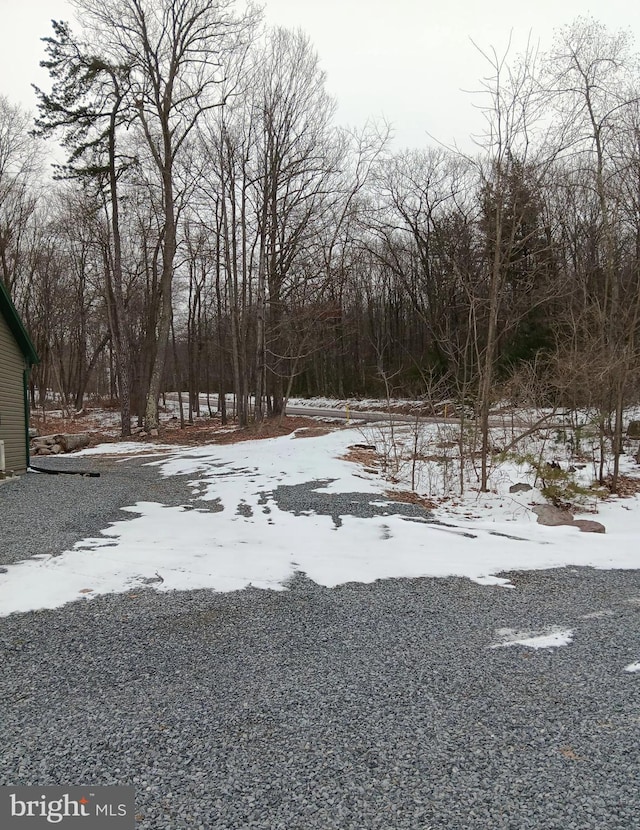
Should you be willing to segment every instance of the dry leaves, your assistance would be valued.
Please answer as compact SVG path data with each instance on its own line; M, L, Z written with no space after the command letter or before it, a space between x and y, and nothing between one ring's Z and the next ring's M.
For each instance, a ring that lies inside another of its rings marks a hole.
M420 495L412 491L385 491L385 496L392 501L417 505L428 510L433 510L437 508L438 504L436 501Z

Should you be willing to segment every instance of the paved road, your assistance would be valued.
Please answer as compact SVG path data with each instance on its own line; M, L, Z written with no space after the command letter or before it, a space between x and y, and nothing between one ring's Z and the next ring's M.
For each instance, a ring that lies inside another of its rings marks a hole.
M287 415L297 415L330 418L334 418L344 420L363 421L370 422L390 421L401 423L415 423L416 419L415 416L409 416L398 413L390 413L375 411L371 411L363 412L351 409L346 410L346 408L341 409L291 406L287 406L286 411ZM422 417L419 420L423 421L432 420L445 423L458 423L458 419L429 419Z
M318 417L332 419L368 422L388 422L414 424L418 421L422 423L460 424L460 417L429 416L421 415L408 415L395 412L377 411L360 411L351 407L347 408L301 406L287 405L286 410L286 415ZM490 426L498 428L504 427L511 428L515 426L525 428L531 427L531 422L526 422L508 415L491 415ZM544 423L544 428L556 428L567 426L562 420L550 420ZM167 393L167 399L177 401L177 393ZM201 404L206 406L206 395L201 395Z
M375 421L392 421L402 423L415 423L415 416L409 416L398 413L391 413L376 411L370 411L364 412L345 408L298 406L288 405L285 410L287 415L333 418L342 420ZM420 420L428 421L458 423L458 419L430 418L421 417ZM177 401L177 393L167 393L167 399ZM201 403L206 405L206 396L201 396Z

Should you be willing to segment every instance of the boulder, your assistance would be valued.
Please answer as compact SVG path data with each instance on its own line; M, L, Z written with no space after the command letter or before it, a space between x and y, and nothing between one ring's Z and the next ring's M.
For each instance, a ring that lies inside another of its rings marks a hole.
M62 440L63 436L60 434L50 434L32 439L31 444L32 448L36 451L43 447L51 448L56 445L62 446Z
M58 434L38 437L31 440L32 453L40 455L48 454L52 452L56 454L63 452L69 452L81 448L89 446L90 442L90 436L86 433L80 433L76 434ZM44 450L50 451L45 454Z
M607 532L605 526L599 522L592 520L578 519L573 521L572 525L579 528L581 532L603 533Z
M42 447L49 447L58 442L59 436L57 435L49 435L37 437L32 440L32 445L34 449L38 449Z
M62 446L65 452L68 452L89 446L90 442L90 436L86 433L79 433L75 434L64 434L59 437L60 438L59 442Z
M516 493L529 491L533 489L532 486L526 483L517 483L509 487L509 493Z
M537 523L548 526L570 526L575 527L582 532L605 533L607 529L601 523L593 520L581 519L574 519L572 515L569 511L550 505L537 505L531 509L538 516Z
M553 526L572 525L574 520L572 514L565 510L563 510L552 505L537 505L531 509L537 516L537 523L547 526Z

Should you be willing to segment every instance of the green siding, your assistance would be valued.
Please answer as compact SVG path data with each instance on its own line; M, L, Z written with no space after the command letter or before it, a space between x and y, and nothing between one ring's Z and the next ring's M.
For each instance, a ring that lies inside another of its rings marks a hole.
M6 469L19 473L26 471L27 461L24 385L24 372L27 367L25 359L3 315L0 312L0 440L4 441Z

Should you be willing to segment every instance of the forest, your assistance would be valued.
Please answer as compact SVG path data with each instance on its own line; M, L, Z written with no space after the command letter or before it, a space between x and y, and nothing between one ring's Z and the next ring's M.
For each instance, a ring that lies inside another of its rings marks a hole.
M471 80L485 123L472 152L426 140L423 150L394 151L389 126L372 121L359 131L339 126L314 47L301 31L267 28L258 9L222 0L73 0L80 23L55 22L44 42L52 88L40 91L35 115L0 96L0 274L27 326L41 359L30 378L31 407L45 407L51 397L68 410L80 410L91 396L118 402L124 437L135 421L155 429L163 391L188 391L188 418L217 412L227 421L226 395L232 394L238 426L283 414L288 396L393 397L453 401L474 414L488 452L490 410L497 401L591 411L618 458L622 448L625 411L640 399L640 66L632 37L582 17L558 31L547 53L530 47L522 55L485 50L486 78ZM201 414L202 392L210 395L210 412Z

